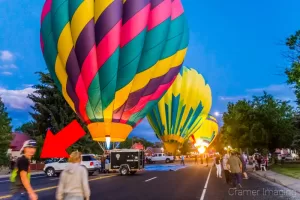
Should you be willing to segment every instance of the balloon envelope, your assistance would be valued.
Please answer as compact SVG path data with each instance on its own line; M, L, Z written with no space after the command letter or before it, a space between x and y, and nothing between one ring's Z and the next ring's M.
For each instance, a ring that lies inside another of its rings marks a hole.
M198 130L208 114L210 110L212 102L211 91L210 87L206 82L202 75L198 73L195 69L190 69L186 67L183 67L172 85L163 97L147 116L149 122L156 134L156 136L164 142L165 149L169 152L174 153L177 149L185 140L189 138L191 134Z
M213 141L216 137L219 131L219 126L216 118L211 115L208 115L206 120L205 120L200 128L192 135L191 135L190 139L194 144L196 146L204 146L208 147Z
M182 5L180 0L57 0L46 0L41 17L41 47L47 66L56 85L70 106L87 125L94 140L99 141L104 141L109 137L111 142L124 141L135 125L140 122L171 85L179 72L187 50L188 40L188 28Z

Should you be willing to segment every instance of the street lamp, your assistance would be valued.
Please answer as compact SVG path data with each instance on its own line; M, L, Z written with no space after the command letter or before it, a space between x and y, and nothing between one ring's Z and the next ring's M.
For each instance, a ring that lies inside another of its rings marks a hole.
M221 116L222 115L224 114L222 113L221 113L217 111L213 113L215 114L214 115L217 117Z
M111 142L110 138L111 140L110 136L106 136L105 139L106 137L106 145L108 150L110 147L110 140Z

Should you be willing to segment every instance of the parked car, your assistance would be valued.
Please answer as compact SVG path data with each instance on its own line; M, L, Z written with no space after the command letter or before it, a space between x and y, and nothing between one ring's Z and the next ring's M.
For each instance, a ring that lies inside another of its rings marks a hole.
M45 160L44 164L53 163L53 162L57 162L61 159L59 158L53 158Z
M293 160L293 158L291 154L288 154L284 155L285 160Z
M67 159L63 158L58 159L58 160L45 164L44 171L48 177L52 177L53 176L58 175L66 168L67 164L68 164ZM101 163L95 159L93 155L91 154L82 154L82 158L81 165L85 167L88 171L88 173L90 176L94 174L94 172L100 169L101 167Z
M149 156L145 159L150 163L160 162L171 163L169 162L174 162L174 156L167 156L166 154L162 153L156 153L151 156Z

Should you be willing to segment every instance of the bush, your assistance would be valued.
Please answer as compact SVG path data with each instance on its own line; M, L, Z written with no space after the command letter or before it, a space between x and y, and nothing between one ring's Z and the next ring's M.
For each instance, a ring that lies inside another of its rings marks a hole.
M10 160L8 155L7 154L3 155L0 154L0 166L4 166L5 167L9 166L9 162Z

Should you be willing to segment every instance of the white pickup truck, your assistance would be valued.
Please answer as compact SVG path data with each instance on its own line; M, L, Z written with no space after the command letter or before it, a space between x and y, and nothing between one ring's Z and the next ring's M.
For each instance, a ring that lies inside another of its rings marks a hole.
M174 156L168 156L163 153L156 153L151 156L148 156L146 157L146 161L149 163L161 162L163 161L167 163L174 162Z

